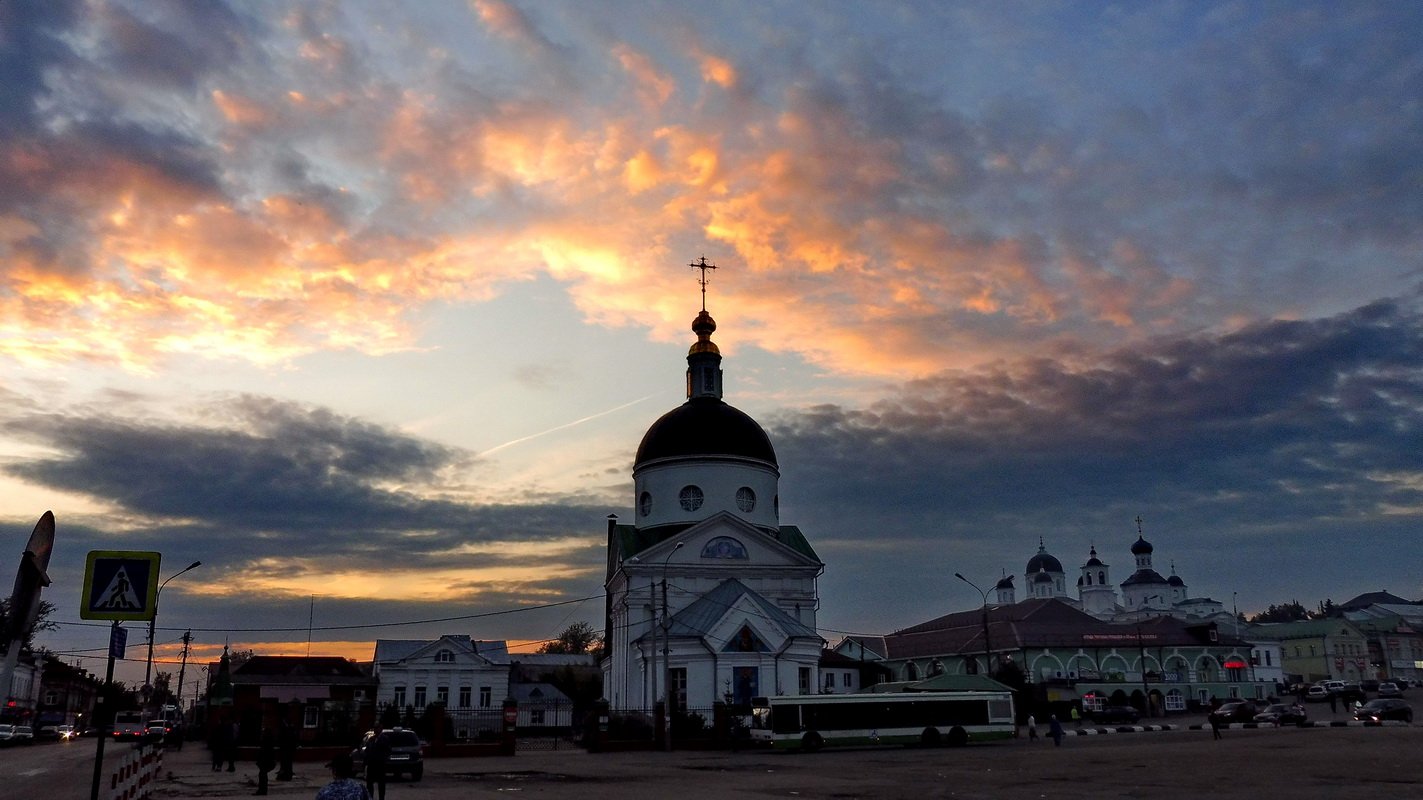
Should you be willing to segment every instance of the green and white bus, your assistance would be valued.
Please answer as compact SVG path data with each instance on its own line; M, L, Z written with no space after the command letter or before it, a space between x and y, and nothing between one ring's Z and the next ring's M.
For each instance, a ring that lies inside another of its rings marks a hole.
M822 746L861 746L883 744L963 745L969 742L1013 737L1015 731L1013 701L1011 691L967 691L959 692L916 692L782 696L752 699L751 741L781 749L819 750Z

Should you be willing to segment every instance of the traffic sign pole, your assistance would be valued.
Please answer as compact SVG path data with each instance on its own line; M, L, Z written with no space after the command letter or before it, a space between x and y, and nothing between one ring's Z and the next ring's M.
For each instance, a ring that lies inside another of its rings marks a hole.
M90 800L99 800L105 744L112 727L113 711L105 704L95 720L98 724L96 754L92 780ZM122 651L126 638L126 633L119 625L118 619L112 622L104 691L100 694L99 703L105 703L106 697L111 694L116 653Z

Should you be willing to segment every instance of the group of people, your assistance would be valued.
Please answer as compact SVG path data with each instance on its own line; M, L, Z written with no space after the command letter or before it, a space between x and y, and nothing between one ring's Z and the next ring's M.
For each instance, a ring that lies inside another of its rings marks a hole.
M350 755L340 754L326 765L331 770L332 780L318 791L315 800L385 800L386 792L387 769L390 753L390 741L384 731L377 725L362 751L365 774L365 784L355 779L354 761Z
M317 800L385 800L390 746L389 738L378 724L362 750L365 783L354 780L355 764L351 754L340 754L326 764L334 779L317 793ZM276 781L290 781L294 776L293 764L297 747L296 728L283 721L278 732L266 727L260 738L256 761L258 772L256 795L267 795L269 791L269 773L277 769ZM227 772L234 772L240 733L240 726L235 721L214 724L209 739L212 771L220 771L225 761Z
M1055 746L1060 746L1065 733L1063 726L1055 714L1051 714L1049 720L1049 735ZM1030 714L1026 720L1026 726L1029 742L1036 741L1038 737L1036 717ZM1074 719L1077 719L1076 711L1074 707Z

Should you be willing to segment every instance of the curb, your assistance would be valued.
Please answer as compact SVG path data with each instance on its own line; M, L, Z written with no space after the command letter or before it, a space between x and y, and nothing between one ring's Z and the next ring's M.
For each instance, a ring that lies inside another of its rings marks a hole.
M1378 722L1350 720L1348 721L1310 721L1280 725L1276 725L1272 723L1232 723L1220 726L1224 729L1243 729L1302 728L1333 728L1356 727L1408 727L1409 723L1401 721L1389 720ZM1207 724L1193 724L1188 727L1189 730L1207 730L1211 727Z
M1154 724L1150 725L1139 725L1104 727L1091 727L1077 728L1063 732L1067 734L1078 736L1105 735L1127 733L1154 732L1177 730L1177 726L1165 724Z

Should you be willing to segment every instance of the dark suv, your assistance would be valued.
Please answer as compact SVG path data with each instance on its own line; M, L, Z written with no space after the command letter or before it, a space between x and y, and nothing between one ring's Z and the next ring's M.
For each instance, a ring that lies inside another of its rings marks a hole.
M408 774L413 781L419 781L423 775L423 744L416 733L411 730L397 727L383 731L389 750L386 769L386 775L397 776L403 773ZM365 734L360 745L351 754L358 773L364 770L365 755L377 735L372 731Z
M1254 722L1257 714L1262 710L1250 701L1234 701L1225 703L1208 715L1210 721L1221 724Z

